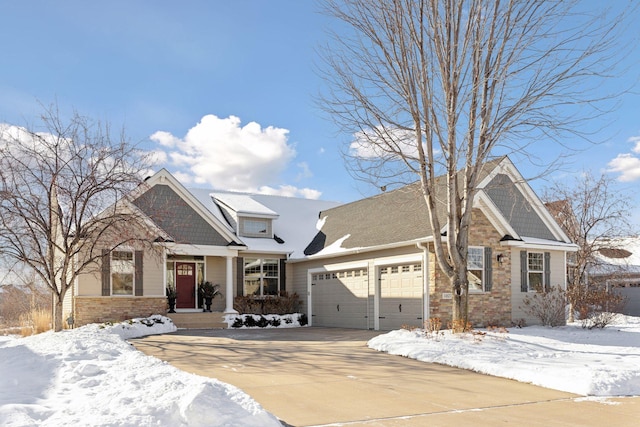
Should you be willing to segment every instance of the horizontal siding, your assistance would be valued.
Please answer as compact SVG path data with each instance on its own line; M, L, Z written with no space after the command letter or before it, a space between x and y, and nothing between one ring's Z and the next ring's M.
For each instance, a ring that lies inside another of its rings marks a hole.
M516 322L523 318L527 325L531 325L540 324L540 321L536 318L527 314L520 308L524 306L524 300L527 295L531 295L534 293L521 292L520 252L522 248L516 248L511 250L512 268L511 276L512 294L512 320ZM565 256L564 252L558 251L545 251L550 253L550 268L551 286L559 285L566 289L566 273Z

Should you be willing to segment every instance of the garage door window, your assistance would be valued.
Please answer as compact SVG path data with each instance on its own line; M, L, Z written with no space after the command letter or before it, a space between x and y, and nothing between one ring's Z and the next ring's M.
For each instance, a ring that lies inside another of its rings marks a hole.
M279 259L244 258L244 295L248 296L252 295L255 296L278 295L280 286L279 281Z

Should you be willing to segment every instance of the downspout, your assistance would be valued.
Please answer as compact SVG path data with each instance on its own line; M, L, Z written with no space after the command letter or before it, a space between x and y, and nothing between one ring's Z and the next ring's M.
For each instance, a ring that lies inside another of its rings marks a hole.
M424 294L423 303L423 326L428 324L430 317L430 300L429 277L429 265L428 246L424 246L422 242L416 243L417 248L423 250L423 296Z

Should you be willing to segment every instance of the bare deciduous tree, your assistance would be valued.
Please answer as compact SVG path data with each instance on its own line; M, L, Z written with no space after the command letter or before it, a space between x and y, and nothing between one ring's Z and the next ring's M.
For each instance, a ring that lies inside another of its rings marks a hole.
M604 255L610 258L617 258L624 254L625 249L617 246L617 239L635 234L631 218L631 206L629 196L617 188L613 179L604 174L597 178L591 172L584 172L571 181L564 180L555 182L545 190L543 197L549 209L566 233L579 248L568 262L568 296L571 307L569 321L573 321L574 310L579 310L582 300L588 296L588 277L590 272L605 267L605 262L600 255ZM616 275L616 271L608 269L610 274Z
M147 157L122 135L114 139L109 128L76 113L67 121L62 120L56 107L46 109L42 119L42 131L7 125L0 126L0 255L31 268L52 291L54 300L53 326L57 332L63 328L62 304L65 296L80 273L96 266L103 248L148 241L152 236L131 227L134 222L142 223L143 219L128 201L127 194L142 183Z
M494 156L516 152L525 153L533 141L559 140L564 131L575 131L580 119L603 111L587 108L600 99L590 92L588 84L597 84L594 78L605 76L611 67L610 57L616 54L611 48L620 18L609 19L604 10L597 11L590 17L577 10L573 2L446 0L326 0L325 11L346 25L325 52L326 67L323 73L331 89L319 99L320 105L344 131L356 137L343 151L354 176L382 187L420 181L433 234L435 251L439 267L450 281L453 293L453 318L466 324L468 317L467 247L472 208L483 165ZM442 198L435 188L435 177L445 175L446 189Z

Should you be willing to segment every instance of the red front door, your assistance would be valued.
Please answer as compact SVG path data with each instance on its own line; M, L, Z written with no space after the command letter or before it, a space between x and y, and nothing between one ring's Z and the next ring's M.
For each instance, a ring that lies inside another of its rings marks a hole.
M196 308L195 295L195 285L196 281L195 274L195 263L176 263L176 289L177 293L176 308Z

